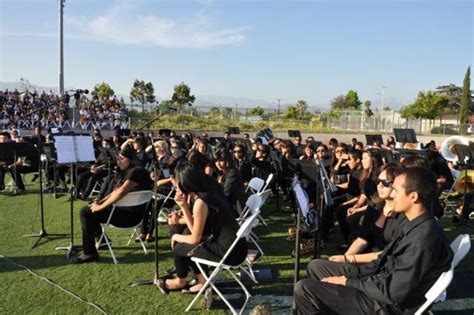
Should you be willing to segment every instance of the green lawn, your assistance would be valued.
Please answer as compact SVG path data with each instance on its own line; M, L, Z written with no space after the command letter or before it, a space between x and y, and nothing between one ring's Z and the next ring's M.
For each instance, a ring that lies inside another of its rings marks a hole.
M27 185L28 195L12 196L7 193L0 193L0 314L52 314L100 313L96 308L86 302L98 305L107 313L113 314L122 313L182 313L193 297L176 292L164 297L155 286L147 286L130 289L129 284L136 280L154 278L153 245L148 245L150 255L144 256L140 246L136 244L127 247L125 242L120 244L114 243L115 252L120 262L115 266L108 251L101 251L101 256L98 262L81 265L71 265L64 251L56 251L54 247L69 245L69 237L43 239L35 249L31 248L37 238L22 238L24 234L38 233L40 229L39 198L37 192L38 182ZM272 199L263 211L274 220L268 227L260 226L256 230L266 255L259 262L256 266L271 266L276 280L271 284L249 285L251 293L260 300L269 300L273 296L291 296L292 291L294 259L290 257L294 244L285 240L292 221L288 213L276 210L276 202ZM65 195L55 199L50 194L45 194L44 202L46 232L53 234L58 233L66 235L69 231L69 203ZM474 279L474 257L471 251L457 269L456 274L463 275L462 280L456 277L452 286L456 289L453 296L458 299L462 295L474 296L471 284ZM165 270L172 266L171 251L166 226L160 225L159 253L160 273L164 274ZM470 227L453 227L448 219L442 219L447 234L451 240L460 233L473 233ZM75 201L75 244L81 244L81 236L78 212L85 202ZM81 301L14 264L22 265L30 269L39 276L47 279L79 297L84 301ZM334 246L340 243L336 231L331 238L335 241L322 251L325 255L338 253ZM211 310L212 313L225 313L226 309L223 303L216 301ZM474 309L473 300L465 300L465 307ZM307 256L303 261L301 275L305 277L304 266L309 260ZM120 237L117 233L109 233L113 241ZM271 305L275 310L279 305ZM194 313L201 312L197 307Z

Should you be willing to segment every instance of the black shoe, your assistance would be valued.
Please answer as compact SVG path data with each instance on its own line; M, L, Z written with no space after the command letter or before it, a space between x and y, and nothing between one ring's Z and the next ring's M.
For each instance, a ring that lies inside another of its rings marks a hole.
M81 258L81 256L75 257L77 258L71 259L71 261L70 262L74 264L79 264L86 263L94 261L96 261L98 258L99 257L98 254L93 254L95 255L86 255L86 257L85 258Z
M32 180L30 181L35 182L39 177L39 175L35 174L32 176Z

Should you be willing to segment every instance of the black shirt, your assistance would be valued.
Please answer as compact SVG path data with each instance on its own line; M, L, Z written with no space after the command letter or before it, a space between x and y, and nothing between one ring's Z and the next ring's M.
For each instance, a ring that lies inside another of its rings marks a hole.
M393 213L389 216L387 216L382 227L377 226L376 223L381 214L382 209L378 209L374 207L368 207L364 215L361 230L359 234L359 237L367 241L368 245L367 249L374 251L382 251L393 238L400 225L407 220L406 219L405 215L400 213Z
M138 185L131 191L133 191L152 190L152 182L150 178L149 174L144 168L140 167L134 167L130 169L129 169L125 175L124 181L128 180L132 181Z
M349 180L347 191L347 193L353 197L357 197L361 194L360 183L360 178L362 174L364 168L360 167L354 170L351 170Z
M453 256L453 253L440 225L431 214L424 213L411 221L407 221L400 226L395 236L376 260L371 263L359 266L349 273L346 285L358 289L376 301L377 307L374 311L378 311L384 308L390 308L398 313L414 313L424 302L426 293L437 280L442 272L449 270Z

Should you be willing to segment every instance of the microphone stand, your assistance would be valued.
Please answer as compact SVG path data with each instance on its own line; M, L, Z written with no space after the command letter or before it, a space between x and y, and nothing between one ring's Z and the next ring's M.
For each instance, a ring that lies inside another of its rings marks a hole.
M152 119L147 122L141 127L135 130L140 131L150 126L151 124L161 118L160 117L158 114L158 117Z
M158 202L158 193L157 189L158 173L158 159L154 147L152 147L152 158L154 179L153 186L153 196L155 197L153 201L152 212L153 212L152 216L153 224L155 224L154 236L155 238L154 242L155 250L154 258L155 260L155 277L152 279L138 280L130 285L130 287L135 287L145 285L155 285L156 280L160 279L159 270L158 240L158 208L157 210ZM164 205L172 193L173 188L161 205L160 210ZM168 294L161 286L157 286L162 294Z

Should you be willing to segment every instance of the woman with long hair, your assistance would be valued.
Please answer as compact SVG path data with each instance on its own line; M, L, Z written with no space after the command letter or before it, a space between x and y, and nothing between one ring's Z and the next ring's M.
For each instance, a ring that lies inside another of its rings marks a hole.
M330 261L357 263L367 263L376 259L380 253L392 239L399 226L405 219L404 215L394 211L395 206L393 198L391 196L393 188L392 186L395 178L401 172L402 168L399 164L392 163L384 165L378 169L377 184L377 192L379 197L383 202L375 207L369 206L364 217L361 230L344 255L336 255L329 258Z
M201 168L192 162L184 161L175 168L173 182L177 190L175 200L182 213L182 217L176 219L175 224L183 223L187 225L190 234L174 234L171 239L175 267L177 274L177 278L164 280L160 279L155 284L166 291L182 290L188 287L187 276L190 268L195 275L198 282L186 292L197 293L205 283L205 279L196 265L192 262L191 257L197 257L218 262L225 254L235 239L239 226L233 215L229 204L220 185L212 177L205 175ZM245 260L247 253L247 244L245 239L240 239L226 260L227 264L238 264Z
M245 203L245 187L240 173L237 168L236 168L230 152L224 147L218 149L215 153L214 159L217 170L217 180L223 187L225 196L234 210L234 214L237 218L240 211Z
M82 208L80 212L80 219L82 230L83 253L71 261L73 263L83 263L93 261L98 258L98 254L95 244L95 238L100 237L101 231L100 223L106 223L111 212L113 204L122 199L128 193L134 191L150 190L152 185L148 172L140 166L134 150L130 148L123 148L117 156L117 165L120 169L116 186L112 192L103 199ZM116 226L133 226L142 220L145 206L141 205L133 207L118 207L115 211L110 223Z

